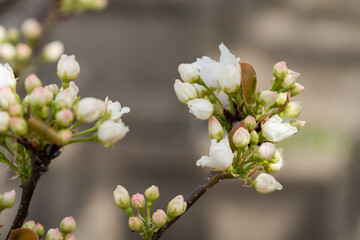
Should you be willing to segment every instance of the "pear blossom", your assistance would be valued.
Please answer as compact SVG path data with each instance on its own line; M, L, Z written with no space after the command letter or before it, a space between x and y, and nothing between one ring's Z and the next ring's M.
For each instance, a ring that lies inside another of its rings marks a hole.
M0 107L6 110L12 105L16 104L17 102L16 97L12 89L8 86L5 86L0 88Z
M209 135L211 139L221 140L224 134L224 129L222 125L220 123L215 117L211 117L209 120L208 127Z
M260 94L259 98L258 99L259 103L263 105L268 107L269 106L273 105L276 101L278 95L276 91L263 90Z
M43 87L38 86L40 87L35 87L33 91L30 93L29 97L29 101L30 105L36 108L40 108L46 105L46 99L47 101Z
M143 229L144 225L142 220L138 217L130 217L129 220L128 224L130 229L134 231L141 231Z
M189 112L192 113L198 118L202 120L206 120L210 118L212 115L214 110L213 106L210 101L209 101L205 99L195 99L187 102L187 104L189 108Z
M179 216L185 212L187 205L188 204L184 201L184 197L182 195L178 195L168 203L167 210L167 214L169 218L173 218Z
M167 219L166 213L162 210L161 209L157 210L157 211L153 213L152 217L152 221L153 225L157 228L161 228L166 223Z
M223 106L228 109L229 109L230 103L228 95L223 91L222 90L218 93L215 92L215 94L219 100L222 105Z
M302 109L301 102L298 101L294 102L289 102L284 111L285 116L291 118L295 118L299 116L300 114Z
M23 117L25 112L25 110L23 106L21 104L17 103L15 104L10 106L7 111L8 111L9 115L12 116Z
M79 63L75 60L75 56L73 55L70 56L66 55L62 55L57 65L57 73L60 79L65 82L69 82L75 80L78 76L80 72L80 67Z
M249 131L253 130L256 126L256 120L253 116L249 115L244 119L244 122L246 125Z
M107 97L106 96L105 102L107 105L107 112L111 114L110 119L111 120L116 121L120 119L123 115L130 112L130 108L128 107L121 107L121 104L117 101L113 102Z
M191 84L187 82L183 82L177 79L176 78L174 85L174 89L179 101L185 104L189 101L198 97L198 93L196 88Z
M10 121L10 117L8 113L9 112L1 111L0 112L0 133L4 133L8 130Z
M44 227L39 223L37 223L34 230L36 234L40 237L44 235L45 231Z
M219 62L215 61L210 58L206 56L196 59L198 60L191 64L194 67L200 71L200 76L201 78L207 86L215 88L219 88L218 81L220 77L224 67L227 65L232 65L238 69L239 69L240 72L240 67L238 61L238 59L232 54L230 52L226 46L222 43L219 46L219 47L221 54Z
M178 70L182 80L189 83L194 83L199 79L200 75L198 70L194 68L194 66L190 64L185 64L183 63L178 66Z
M286 62L282 61L281 61L277 63L273 66L273 75L278 78L282 78L286 77L286 75L288 71L288 69L286 65Z
M268 140L272 142L278 142L298 132L297 128L289 123L283 122L283 119L278 116L279 115L275 115L268 119L262 126L262 133L264 137Z
M285 78L282 80L281 85L284 88L291 88L295 83L297 79L300 75L300 73L295 72L289 69L288 70L288 71Z
M22 228L32 229L30 230L35 231L36 224L34 220L32 220L25 222L22 226Z
M154 202L155 200L159 198L160 194L159 193L159 188L157 186L153 185L152 186L145 190L145 194L146 200L150 202Z
M247 146L250 142L250 135L247 129L243 128L244 127L239 127L235 132L232 139L234 144L237 148L243 148Z
M76 105L74 109L75 110L75 114L78 120L82 121L86 123L90 123L98 119L102 114L103 110L103 106L102 106L104 102L98 99L90 97L86 97L86 98L81 99Z
M43 56L47 62L54 62L58 60L63 53L64 51L64 46L62 42L60 41L53 41L45 46L43 50Z
M7 63L3 65L0 62L0 88L5 87L3 86L8 86L14 89L15 89L16 83L16 79L15 79L13 71L11 67Z
M230 147L229 141L227 137L226 137L219 142L218 143L216 139L212 139L211 142L210 151L209 156L202 156L196 163L197 166L201 166L203 167L205 166L217 169L218 170L223 171L229 168L233 161L234 156L232 151Z
M146 203L144 195L143 195L139 193L135 194L134 194L131 199L131 203L133 207L139 210L144 209L146 204Z
M267 172L271 172L278 171L284 166L283 153L283 149L277 149L275 155L275 157L270 161L273 161L273 163L270 163L265 166L266 173Z
M305 89L304 86L300 85L302 84L297 83L296 82L292 88L291 87L290 93L292 97L297 95L301 93Z
M59 92L56 96L54 102L55 105L58 109L67 108L71 109L73 105L77 98L77 95L79 91L79 89L74 82L70 82L69 87L65 89L63 88L61 88ZM57 90L56 87L58 86L54 85L56 86L54 90L51 88L52 91L56 91Z
M25 37L29 39L35 39L39 37L42 33L42 28L40 24L37 20L33 18L29 18L24 21L21 26L21 29Z
M128 192L123 186L119 185L118 185L116 189L115 189L113 193L114 197L114 201L116 205L120 208L125 210L125 209L130 207L130 196Z
M112 120L107 120L99 127L98 132L98 138L101 143L106 147L110 147L114 145L115 143L123 138L129 130L129 128L119 119L118 123Z
M42 86L42 82L41 81L36 74L31 74L27 76L25 80L25 88L28 93L31 93L34 89L36 87L40 87Z
M11 131L18 135L22 136L27 134L28 132L28 127L27 123L23 118L15 117L11 117L10 120L10 127Z
M241 75L241 70L238 66L234 66L234 65L229 64L225 66L224 66L221 73L218 83L222 90L227 93L233 93L237 91L240 87Z
M268 160L272 159L275 155L276 151L275 145L269 142L264 142L264 144L263 142L259 148L259 157L263 160Z
M16 49L12 44L8 43L4 43L0 45L0 57L6 60L6 61L10 61L14 59L16 55Z
M276 190L282 190L283 187L282 186L274 177L266 173L260 173L256 178L254 182L254 187L258 193L264 194L266 193L270 193Z

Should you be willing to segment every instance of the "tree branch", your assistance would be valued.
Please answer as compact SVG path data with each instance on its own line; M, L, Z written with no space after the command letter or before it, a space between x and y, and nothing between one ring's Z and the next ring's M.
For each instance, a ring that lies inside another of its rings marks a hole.
M218 183L222 180L224 179L233 178L233 177L230 173L226 172L216 171L211 171L209 174L201 183L186 199L187 207L185 212L189 210L192 205L213 186ZM182 215L183 217L183 214L179 216L174 218L169 222L168 222L161 228L155 233L153 235L152 240L156 240L160 238Z

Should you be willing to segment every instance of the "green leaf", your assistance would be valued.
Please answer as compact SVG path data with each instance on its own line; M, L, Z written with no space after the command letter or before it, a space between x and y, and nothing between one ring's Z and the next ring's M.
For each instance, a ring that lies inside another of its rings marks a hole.
M39 239L36 233L33 231L29 229L25 228L21 228L17 229L11 230L11 234L10 235L9 240L39 240Z
M245 102L249 105L252 105L254 102L254 95L256 88L257 80L255 71L251 65L247 63L240 63L241 69L241 79L242 91Z

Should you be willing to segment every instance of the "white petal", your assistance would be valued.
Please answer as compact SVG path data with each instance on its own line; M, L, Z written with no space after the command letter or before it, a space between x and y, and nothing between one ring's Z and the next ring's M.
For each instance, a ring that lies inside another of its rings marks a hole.
M200 167L209 166L207 165L210 161L210 158L207 156L202 156L196 163L197 166L202 166Z
M224 66L229 64L233 65L237 67L239 67L239 65L236 57L231 53L230 52L226 46L222 43L219 46L219 47L221 54L220 59L220 63Z

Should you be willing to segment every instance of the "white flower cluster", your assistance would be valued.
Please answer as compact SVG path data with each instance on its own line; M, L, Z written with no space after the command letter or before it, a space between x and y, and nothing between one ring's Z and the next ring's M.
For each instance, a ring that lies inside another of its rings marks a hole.
M267 193L283 188L268 172L279 171L283 165L282 149L276 149L276 143L297 133L305 125L304 121L290 119L298 117L301 111L300 102L290 101L290 97L295 96L303 91L304 87L296 81L300 74L288 69L285 62L279 62L273 66L273 73L272 86L270 90L266 89L260 92L256 92L256 73L250 64L242 62L231 53L223 43L219 47L221 54L219 62L205 56L190 64L180 64L178 69L182 80L176 79L173 87L180 102L188 105L190 112L200 119L209 121L209 132L211 143L209 156L203 156L197 161L196 165L210 167L220 171L230 171L234 175L242 178L253 185L258 192ZM249 178L257 171L261 172L254 181Z

